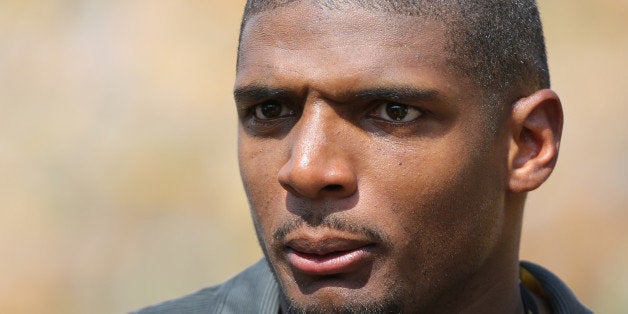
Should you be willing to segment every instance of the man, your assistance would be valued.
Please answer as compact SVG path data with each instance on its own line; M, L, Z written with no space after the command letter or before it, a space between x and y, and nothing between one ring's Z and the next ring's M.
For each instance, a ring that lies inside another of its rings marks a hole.
M541 185L550 175L557 160L563 120L560 99L550 88L541 24L534 1L358 0L330 1L318 0L248 1L242 24L234 95L239 116L239 157L241 173L264 259L227 282L183 298L145 309L145 313L367 313L589 313L558 278L539 266L517 261L525 194Z

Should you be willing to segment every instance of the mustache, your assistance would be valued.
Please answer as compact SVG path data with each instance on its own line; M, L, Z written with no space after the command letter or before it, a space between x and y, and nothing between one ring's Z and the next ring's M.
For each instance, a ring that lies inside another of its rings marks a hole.
M378 243L382 243L386 242L386 238L382 232L372 227L362 225L348 219L334 216L327 216L315 224L312 224L300 217L294 218L289 220L284 223L274 232L272 236L275 241L284 242L287 235L305 225L310 227L325 228L349 233L359 235L370 241Z

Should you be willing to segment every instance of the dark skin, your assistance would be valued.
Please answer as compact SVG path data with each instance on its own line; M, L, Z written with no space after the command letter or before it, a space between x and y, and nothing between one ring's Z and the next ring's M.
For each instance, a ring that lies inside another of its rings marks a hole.
M262 248L286 296L294 306L330 312L349 308L401 310L405 312L444 313L521 313L523 309L518 289L518 250L525 193L541 185L551 173L557 158L562 123L562 108L558 97L552 90L517 91L512 107L490 113L480 105L485 101L482 89L451 67L442 24L427 19L372 11L348 6L340 10L328 10L301 2L251 16L243 30L235 88L235 96L239 114L239 159L243 181ZM357 251L355 261L340 269L311 262L312 256L329 256L348 249Z

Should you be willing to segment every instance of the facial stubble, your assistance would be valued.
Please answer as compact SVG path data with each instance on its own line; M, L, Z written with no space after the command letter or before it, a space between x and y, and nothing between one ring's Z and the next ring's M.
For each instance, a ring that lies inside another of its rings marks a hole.
M253 215L256 234L260 245L274 277L279 284L281 292L280 297L281 301L282 313L387 313L402 313L405 290L400 288L406 285L390 280L381 285L381 293L378 297L370 294L362 295L360 300L344 298L338 295L332 301L314 297L318 289L312 291L306 288L295 278L294 280L306 297L312 298L312 302L304 303L300 302L287 294L285 285L278 273L273 257L268 253L272 250L276 256L281 253L282 248L277 248L277 244L283 243L287 234L305 225L357 234L374 242L384 245L390 243L382 232L372 227L362 225L333 215L325 216L320 216L316 219L306 220L301 217L294 218L285 222L272 233L273 248L269 250L269 244L254 213ZM356 290L364 286L363 284L353 288L343 285L342 289ZM322 280L327 279L323 276Z

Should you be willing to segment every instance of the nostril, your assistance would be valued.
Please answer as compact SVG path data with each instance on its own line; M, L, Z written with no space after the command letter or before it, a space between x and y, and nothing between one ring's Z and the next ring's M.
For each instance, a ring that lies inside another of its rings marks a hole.
M332 192L342 190L342 185L334 184L330 185L328 185L323 188L325 189L323 190Z

